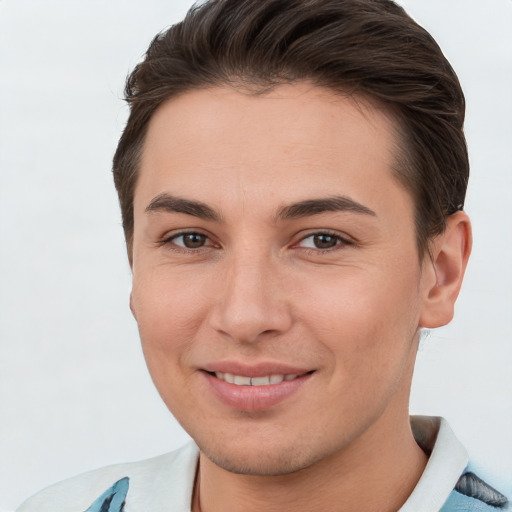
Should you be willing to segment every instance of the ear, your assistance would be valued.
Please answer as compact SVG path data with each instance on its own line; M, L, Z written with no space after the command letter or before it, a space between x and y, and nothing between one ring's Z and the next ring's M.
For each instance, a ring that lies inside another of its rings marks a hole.
M129 304L130 309L132 314L136 321L136 315L134 306L133 302L133 298L132 293L130 293Z
M430 257L426 255L423 267L425 292L423 306L420 318L420 327L433 328L445 325L452 320L454 312L454 305L459 293L472 246L472 236L470 220L466 213L460 211L448 217L445 231L433 240L430 246Z

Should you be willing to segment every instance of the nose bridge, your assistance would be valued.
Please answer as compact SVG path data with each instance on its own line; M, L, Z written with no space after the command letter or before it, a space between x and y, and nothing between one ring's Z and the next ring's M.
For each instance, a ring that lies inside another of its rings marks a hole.
M250 342L255 341L263 335L276 335L288 329L291 323L291 318L284 292L281 286L279 263L272 256L271 251L258 244L258 247L240 247L227 258L224 276L224 281L219 283L221 291L215 314L215 328L237 341L242 342Z

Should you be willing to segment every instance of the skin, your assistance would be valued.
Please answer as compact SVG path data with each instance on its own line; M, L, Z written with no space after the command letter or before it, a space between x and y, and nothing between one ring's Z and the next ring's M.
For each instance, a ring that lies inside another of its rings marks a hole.
M469 221L462 211L449 218L446 232L431 242L432 258L418 258L411 197L391 173L396 142L393 120L381 108L361 98L357 101L305 83L282 86L263 96L251 96L226 87L189 92L165 102L154 115L148 129L134 201L133 286L130 306L138 323L148 369L166 405L198 444L201 451L193 508L202 512L268 510L312 511L316 510L398 511L420 478L427 459L412 437L408 415L408 400L420 328L440 326L450 321L471 245ZM286 399L264 410L240 410L221 401L212 391L205 369L223 360L243 365L281 364L309 371L304 383ZM300 217L282 215L290 204L340 195L372 212L351 210L308 212ZM162 206L162 193L208 205L212 218L174 211L176 204Z

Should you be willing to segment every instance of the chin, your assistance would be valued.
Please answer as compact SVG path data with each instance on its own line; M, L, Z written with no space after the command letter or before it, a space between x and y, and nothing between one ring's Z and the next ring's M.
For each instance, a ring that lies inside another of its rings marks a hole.
M279 443L274 442L268 443L263 442L248 444L246 439L239 443L231 441L224 443L197 443L203 455L220 468L232 473L251 476L274 476L287 475L304 469L313 465L330 454L313 449L315 444L311 439L306 441Z
M268 454L262 451L249 457L241 456L240 454L234 455L227 453L208 452L201 450L214 464L226 471L237 474L251 476L274 476L287 475L301 470L311 465L308 461L306 457L296 454L281 453L279 454L274 453Z

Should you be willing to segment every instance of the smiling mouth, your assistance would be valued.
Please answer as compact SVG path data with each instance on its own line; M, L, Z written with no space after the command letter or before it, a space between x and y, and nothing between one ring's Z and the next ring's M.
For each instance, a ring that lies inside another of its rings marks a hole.
M221 380L230 384L234 384L240 386L265 386L273 384L278 384L284 381L291 381L299 377L299 374L274 374L266 376L252 377L230 374L232 373L216 372L209 373Z
M297 392L310 380L315 371L302 371L291 368L287 371L294 371L298 373L273 373L272 369L268 368L269 373L265 375L265 371L252 368L253 376L242 375L229 372L211 370L202 372L205 377L210 389L221 402L233 409L248 411L263 411L274 407ZM239 373L245 373L241 368Z

